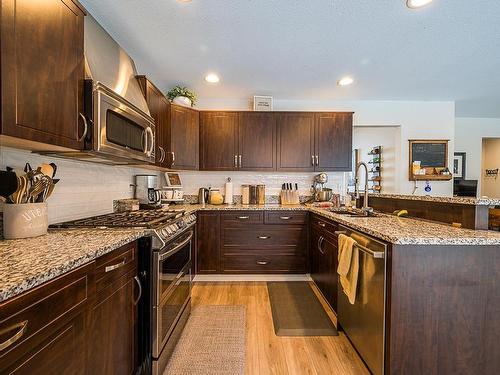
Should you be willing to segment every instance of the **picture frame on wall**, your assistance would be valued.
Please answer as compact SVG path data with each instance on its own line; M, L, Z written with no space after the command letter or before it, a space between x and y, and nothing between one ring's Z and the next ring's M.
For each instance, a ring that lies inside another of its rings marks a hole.
M271 96L254 96L254 111L273 111L273 97Z
M453 167L453 175L455 179L465 179L466 175L466 153L464 152L455 152L454 154Z

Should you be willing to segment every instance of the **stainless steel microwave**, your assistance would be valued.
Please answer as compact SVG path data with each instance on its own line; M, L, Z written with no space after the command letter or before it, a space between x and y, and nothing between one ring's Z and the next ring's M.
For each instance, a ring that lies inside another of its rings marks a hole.
M87 80L85 86L85 121L85 149L96 155L119 162L140 161L154 163L155 159L155 128L154 119L117 94L112 90L100 83Z

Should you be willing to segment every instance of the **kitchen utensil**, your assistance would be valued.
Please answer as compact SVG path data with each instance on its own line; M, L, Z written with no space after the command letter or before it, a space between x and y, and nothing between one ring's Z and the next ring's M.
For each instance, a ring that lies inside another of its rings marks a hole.
M205 188L201 187L203 188L199 188L198 197L198 203L201 204L207 204L209 201L209 189Z
M333 194L332 189L326 188L321 189L323 190L318 191L315 193L315 197L316 201L324 202L329 201L332 199Z
M25 174L21 176L17 177L18 186L16 191L10 196L12 203L20 204L21 203L25 203L23 202L26 197L27 190L28 186L28 180Z
M43 163L45 164L42 164L36 169L45 175L50 177L52 178L54 174L54 170L52 166L49 164Z
M0 196L7 198L17 190L18 186L18 180L15 172L13 171L0 171Z
M55 177L57 170L57 165L54 163L50 163L50 166L52 166L53 170L52 178Z

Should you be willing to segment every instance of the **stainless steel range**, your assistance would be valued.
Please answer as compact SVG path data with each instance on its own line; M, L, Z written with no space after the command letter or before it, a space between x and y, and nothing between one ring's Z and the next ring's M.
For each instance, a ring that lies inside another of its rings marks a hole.
M195 214L186 214L184 210L161 209L153 209L109 214L62 223L53 226L71 228L77 227L88 228L104 228L135 227L147 228L151 230L151 237L141 240L139 244L139 275L145 291L141 298L139 314L139 351L138 373L145 374L162 374L174 349L190 313L191 289L192 285L191 258L194 230L196 219Z

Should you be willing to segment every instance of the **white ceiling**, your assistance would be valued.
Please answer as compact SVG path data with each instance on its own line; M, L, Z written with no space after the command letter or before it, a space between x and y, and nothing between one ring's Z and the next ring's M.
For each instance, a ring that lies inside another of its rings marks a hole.
M196 0L185 4L174 0L82 0L86 7L134 59L140 73L148 75L162 89L166 90L179 83L194 89L201 98L249 98L255 94L269 94L278 99L400 100L456 100L457 117L500 117L500 0L436 0L428 7L412 11L405 6L405 0ZM338 87L335 82L346 73L352 75L356 81L351 87ZM205 73L215 71L222 79L218 85L209 85L204 80Z

